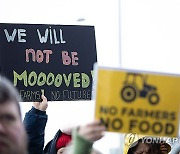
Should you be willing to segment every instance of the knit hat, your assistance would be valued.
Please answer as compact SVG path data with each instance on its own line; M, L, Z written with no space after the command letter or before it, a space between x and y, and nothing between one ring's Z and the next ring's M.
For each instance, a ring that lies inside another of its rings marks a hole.
M57 150L63 147L67 146L67 145L71 140L71 135L68 135L62 132L58 139L57 138L56 147Z

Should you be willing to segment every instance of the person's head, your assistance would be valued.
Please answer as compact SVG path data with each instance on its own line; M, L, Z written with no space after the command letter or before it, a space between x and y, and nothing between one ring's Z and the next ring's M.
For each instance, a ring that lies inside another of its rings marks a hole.
M20 100L19 95L17 91L11 83L4 77L0 76L0 154L25 154L27 149L27 140L25 130L21 119L21 115L19 103Z
M54 139L47 143L47 144L44 149L44 153L47 154L47 153L51 153L52 149L53 149L54 152L54 146L57 154L61 154L64 153L65 150L67 145L70 143L71 139L71 134L66 134L68 133L63 132L60 130L58 130L58 131L55 135Z
M62 132L60 136L58 138L56 142L56 144L57 154L61 154L64 153L65 149L66 146L70 143L71 139L71 135L69 134L64 133Z
M168 154L171 150L171 146L164 141L161 141L160 138L152 137L145 137L143 138L142 138L132 144L129 149L127 153L128 154ZM149 139L151 140L148 140Z
M138 142L133 143L129 149L127 154L155 154L152 152L152 148L151 144L146 143L142 142L141 138L140 140L136 141Z

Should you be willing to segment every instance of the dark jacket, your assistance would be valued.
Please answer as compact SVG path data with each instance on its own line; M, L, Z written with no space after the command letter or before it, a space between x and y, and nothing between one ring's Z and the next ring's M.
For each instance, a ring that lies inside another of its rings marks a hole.
M61 135L62 132L59 129L58 131L52 140L48 143L43 152L44 144L45 129L48 117L46 113L46 111L41 111L32 107L32 109L28 112L26 114L24 120L25 129L26 129L28 136L28 144L29 142L28 148L29 154L57 154L56 145L57 138Z
M57 154L56 146L56 142L59 137L62 133L61 130L58 130L58 131L55 135L53 139L49 142L47 144L45 147L44 152L44 154Z
M28 148L29 154L43 154L44 141L45 129L47 121L48 116L47 116L45 111L41 111L32 107L32 109L28 112L26 114L23 123L24 121L25 128L28 135Z

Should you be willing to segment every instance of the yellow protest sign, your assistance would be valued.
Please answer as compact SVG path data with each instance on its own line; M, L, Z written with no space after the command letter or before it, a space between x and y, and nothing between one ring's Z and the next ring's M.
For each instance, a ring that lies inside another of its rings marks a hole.
M173 137L178 135L178 125L180 97L180 76L174 75L162 74L158 74L147 72L142 72L104 68L99 67L97 72L96 97L96 105L95 118L101 119L103 123L107 126L107 131L126 133L137 132L135 133L142 134L160 136L169 136Z

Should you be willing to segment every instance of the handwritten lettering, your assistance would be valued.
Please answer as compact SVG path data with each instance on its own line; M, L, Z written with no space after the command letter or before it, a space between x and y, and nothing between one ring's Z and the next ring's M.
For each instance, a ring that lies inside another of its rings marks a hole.
M49 63L50 59L50 55L53 53L52 50L46 50L40 51L42 50L37 50L37 51L36 53L34 49L26 49L26 62L27 62L31 61L29 59L29 54L33 55L32 56L32 61L35 62L37 61L39 63L43 62L45 56L45 62L48 63Z
M25 42L27 41L23 38L21 38L26 36L26 32L25 34L26 30L24 29L14 29L11 35L9 33L7 29L4 29L5 35L8 42L13 42L15 39L17 33L18 35L18 42Z
M40 100L41 96L41 92L40 91L36 91L24 90L20 90L19 92L22 99L23 100L31 101L34 100Z
M78 66L78 61L77 63L78 57L75 56L77 56L77 52L71 52L71 57L69 56L67 51L62 51L62 61L64 65L70 65L72 61L72 65L76 66L77 64Z
M30 87L37 85L39 86L48 85L48 86L53 85L56 87L60 87L63 84L68 87L69 87L70 83L72 84L74 88L80 88L78 87L85 88L89 87L90 83L90 77L85 73L69 73L68 75L64 74L60 74L54 75L54 74L50 72L47 76L46 74L42 72L38 74L34 71L33 71L28 74L28 73L25 69L25 71L20 74L19 74L15 71L13 71L14 81L14 86L17 86L18 82L23 82L23 83L25 87L32 86Z
M50 44L61 44L59 43L63 44L66 43L66 42L63 37L63 32L60 28L59 31L59 38L56 31L56 29L52 29L50 26L50 28L45 30L44 35L41 33L39 29L37 29L37 33L39 38L40 43L47 43L47 42L49 38Z

